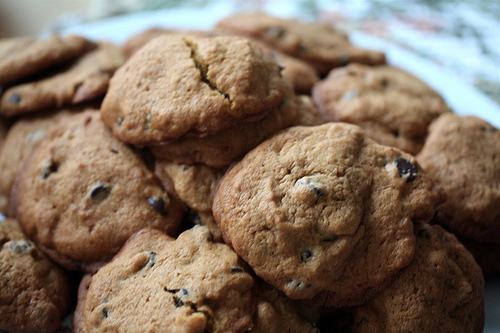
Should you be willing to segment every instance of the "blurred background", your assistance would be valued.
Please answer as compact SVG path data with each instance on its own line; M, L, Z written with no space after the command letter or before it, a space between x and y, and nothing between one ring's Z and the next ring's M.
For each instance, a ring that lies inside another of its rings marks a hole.
M0 37L27 36L40 36L58 32L72 25L95 21L124 14L151 11L160 9L186 7L208 7L218 3L224 3L238 10L265 9L270 6L282 6L284 13L329 24L348 32L361 31L384 39L416 54L459 76L462 80L478 89L500 105L500 1L496 0L344 0L172 0L0 0Z

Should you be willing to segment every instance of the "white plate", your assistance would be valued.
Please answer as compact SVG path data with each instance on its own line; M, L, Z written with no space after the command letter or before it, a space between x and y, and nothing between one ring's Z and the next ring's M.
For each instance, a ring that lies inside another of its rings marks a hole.
M500 128L500 107L478 90L464 83L455 75L416 55L386 41L361 33L353 33L350 37L353 43L362 47L384 51L388 58L389 63L399 66L418 76L442 94L450 107L458 114L462 115L471 114L482 118ZM180 8L133 14L103 20L71 27L64 30L61 34L79 34L94 40L106 39L118 43L122 43L132 35L150 27L166 27L182 29L209 29L221 18L234 12L240 8L235 7L234 2L222 2L216 1L211 5L201 8ZM485 295L486 311L486 319L485 332L500 332L500 281L499 277L487 278ZM275 15L286 16L294 16L297 5L292 8L271 8L270 12Z

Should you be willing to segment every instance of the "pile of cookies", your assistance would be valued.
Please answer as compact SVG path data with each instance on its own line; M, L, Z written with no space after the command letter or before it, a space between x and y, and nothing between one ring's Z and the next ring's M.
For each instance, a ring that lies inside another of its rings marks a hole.
M500 193L500 131L480 118L455 116L440 95L410 73L386 63L385 54L352 46L346 35L325 26L257 13L222 18L212 31L177 31L153 28L131 37L124 45L88 41L80 36L54 37L44 40L14 39L0 40L0 83L3 87L0 108L0 211L8 218L0 223L0 329L12 332L102 331L213 332L482 332L484 325L484 274L499 273Z

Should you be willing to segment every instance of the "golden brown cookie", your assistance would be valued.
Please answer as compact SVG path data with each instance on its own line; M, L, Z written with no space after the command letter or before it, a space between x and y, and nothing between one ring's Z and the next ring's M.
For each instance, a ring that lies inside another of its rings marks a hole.
M123 64L124 56L121 47L108 43L101 43L96 49L84 55L69 66L39 81L25 83L7 89L2 96L0 107L1 113L6 116L13 116L68 105L73 105L104 96L107 90L109 80L117 68Z
M8 216L8 210L11 190L17 175L31 151L36 147L47 131L59 121L63 117L71 114L70 109L64 109L37 116L21 118L11 126L6 138L2 149L0 149L0 168L1 172L0 183L0 213Z
M62 37L54 35L48 38L37 40L25 37L2 39L0 41L0 87L5 87L15 82L47 69L60 65L77 58L94 47L95 44L79 36L70 36Z
M448 200L437 208L437 221L450 231L462 237L480 242L500 244L500 130L483 120L472 116L460 116L452 114L447 114L438 118L431 126L429 130L429 135L421 152L417 155L417 159L429 176L445 190Z
M395 147L414 155L421 149L427 134L427 129L430 123L442 114L450 111L442 97L435 91L418 78L403 70L392 66L383 66L373 67L357 64L352 65L331 71L328 77L314 86L312 93L315 102L324 118L330 121L351 123L362 127L370 138L382 144Z
M366 332L372 333L383 332L483 332L484 324L484 281L481 270L472 256L455 237L438 226L424 225L416 228L416 246L415 257L411 264L403 270L389 288L383 291L370 301L356 309L354 313L353 332L359 333Z
M23 233L17 222L11 218L4 221L0 219L0 331L13 333L20 332L24 333L55 332L59 329L62 318L69 312L73 299L72 284L67 274L47 259L41 251Z
M212 135L230 127L240 121L247 120L255 121L262 118L282 103L288 88L287 83L279 73L279 66L256 45L244 38L236 37L217 37L171 36L167 35L156 38L131 57L116 73L111 81L109 90L102 104L102 119L113 131L114 135L126 142L138 145L156 144L189 135L200 137Z
M174 161L177 163L190 164L199 163L216 168L225 168L270 136L281 129L291 126L295 120L297 111L296 99L290 86L286 96L281 105L274 109L265 117L259 121L251 122L241 122L228 129L222 131L214 135L201 138L193 137L186 137L166 143L149 146L152 153L159 158Z
M308 95L299 95L296 97L297 105L297 114L295 119L294 126L315 126L323 124L327 122L323 117L314 103L313 99Z
M88 288L82 287L74 323L76 332L93 332L111 330L130 332L245 332L252 328L252 317L256 309L256 300L253 294L254 280L244 262L227 245L211 241L211 234L206 227L197 226L184 232L175 240L159 231L147 229L133 235L116 257L93 276Z
M49 131L28 158L18 176L12 190L11 207L26 232L49 257L68 269L82 269L88 271L93 271L116 254L131 234L143 228L148 227L162 230L173 236L176 232L183 214L179 203L165 192L158 180L135 151L114 137L107 127L101 122L99 112L90 110L63 119Z
M201 164L190 165L184 164L179 164L165 160L156 159L155 164L155 172L165 188L187 205L192 210L191 223L206 225L209 229L213 236L215 241L222 241L221 232L213 217L212 210L212 203L213 193L221 177L223 176L225 169L212 168Z
M284 53L305 61L315 68L323 75L333 68L343 66L352 63L360 63L372 65L385 63L385 55L380 52L367 50L356 47L349 42L346 35L335 30L328 26L303 22L293 19L278 18L262 12L255 13L241 13L225 17L216 24L216 30L224 32L242 35L256 39Z
M429 221L441 199L441 191L422 171L413 157L397 149L379 145L367 138L360 127L344 123L332 123L313 127L293 127L282 131L259 145L231 167L220 181L213 198L213 212L225 240L252 268L259 277L283 292L290 298L308 300L314 304L330 306L348 306L362 303L384 288L400 270L411 262L414 252L413 224L418 221Z

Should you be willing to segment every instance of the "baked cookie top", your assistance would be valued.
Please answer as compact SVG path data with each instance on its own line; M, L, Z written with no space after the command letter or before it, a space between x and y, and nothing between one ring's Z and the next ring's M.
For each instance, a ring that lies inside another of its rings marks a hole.
M121 47L110 43L100 43L98 47L82 56L70 65L63 69L49 75L38 81L30 82L14 86L6 90L2 96L0 104L0 113L6 116L13 116L69 105L73 105L104 96L108 88L109 80L118 67L124 63L124 56Z
M225 169L212 168L202 164L196 164L192 165L175 163L167 160L155 159L155 172L165 188L183 202L192 210L191 214L192 222L205 225L208 227L213 236L216 241L222 241L220 229L213 218L212 211L212 202L213 194L218 183L225 171Z
M175 240L159 231L149 229L138 232L130 238L116 257L94 275L87 290L82 288L86 294L84 298L79 298L75 320L77 331L87 332L104 331L111 328L131 332L159 331L180 332L246 332L251 328L253 315L256 307L256 300L253 294L254 280L244 262L225 244L213 242L207 227L197 226L184 232Z
M312 95L316 104L326 120L351 123L363 127L368 136L381 144L396 147L414 155L420 150L425 140L429 124L440 115L450 111L442 97L425 83L411 74L399 68L392 66L382 66L372 67L359 64L354 64L331 71L327 78L319 82L313 87Z
M52 259L68 269L81 269L92 271L104 262L110 260L119 250L131 234L143 228L148 227L162 230L172 235L176 234L182 215L180 204L166 193L158 180L135 151L114 137L107 127L101 122L99 111L88 110L64 119L49 131L28 158L18 176L12 191L11 206L27 235L35 241Z
M12 219L0 220L0 330L10 332L55 332L60 326L61 320L68 312L72 304L73 294L70 278L57 266L46 258L42 252L23 233L17 222Z
M483 332L484 324L484 280L481 270L470 253L465 248L455 237L438 226L423 225L416 228L416 244L415 257L411 264L401 272L391 286L354 311L354 326L352 331L357 333L366 332L374 333L383 332Z
M431 220L442 193L422 172L414 157L394 148L379 145L367 138L359 127L343 123L331 123L313 127L292 127L277 134L259 145L226 172L214 194L213 207L214 216L226 241L254 270L256 274L291 298L309 300L313 303L330 306L348 306L362 303L386 285L398 271L410 263L413 258L414 248L413 223Z
M282 103L277 107L273 109L263 118L257 121L242 121L227 129L216 134L200 138L196 137L185 137L166 143L149 146L152 153L159 158L171 160L177 163L191 164L200 163L216 168L225 168L235 161L239 159L250 150L270 136L282 129L293 125L297 112L297 100L290 86L288 86L286 95Z
M297 114L295 119L294 126L315 126L323 124L327 122L319 111L310 95L299 95L296 97L297 105Z
M60 65L78 57L93 48L96 45L82 37L72 35L64 37L54 35L48 38L38 40L25 37L2 39L0 41L0 87L4 87L20 80L49 68Z
M126 142L138 145L158 143L189 135L201 137L214 134L230 127L240 120L259 120L282 103L287 87L287 81L281 77L279 66L255 44L247 39L239 37L198 37L190 35L168 35L158 37L139 50L119 69L111 80L109 89L102 106L102 119L112 129L115 136Z
M430 177L443 187L447 195L447 200L437 208L437 219L439 223L460 236L480 242L492 242L500 245L500 130L483 120L472 116L460 116L452 114L447 114L440 117L430 126L428 138L421 152L417 155L417 159Z
M1 172L0 183L0 213L8 216L8 210L10 198L11 190L17 175L31 151L37 146L47 131L59 121L63 117L71 114L71 111L66 109L52 112L46 114L32 117L24 117L20 119L11 126L7 135L3 146L0 150L0 168Z
M333 68L347 65L349 63L362 63L372 65L385 63L385 55L380 52L362 49L351 44L346 35L326 25L308 23L293 19L278 18L261 12L241 13L225 17L216 24L215 29L221 31L245 36L259 40L284 53L306 61L318 70L320 74L326 74Z

